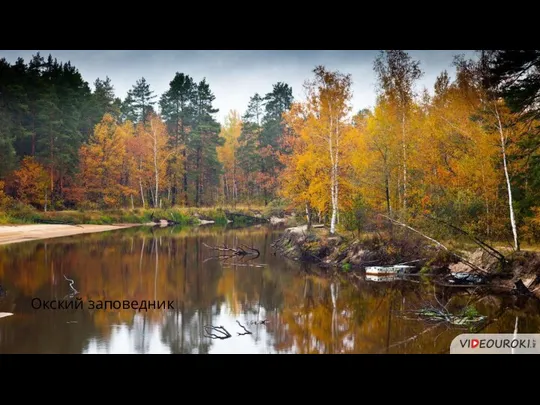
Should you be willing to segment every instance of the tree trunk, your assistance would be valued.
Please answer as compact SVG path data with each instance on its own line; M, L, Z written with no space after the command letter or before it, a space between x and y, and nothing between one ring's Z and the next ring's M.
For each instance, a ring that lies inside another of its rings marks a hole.
M495 105L495 111L498 122L498 127L500 135L501 146L503 161L503 165L506 181L508 196L508 200L510 215L510 219L514 242L514 247L517 252L520 248L514 211L513 205L513 201L511 184L507 165L506 148L505 146L506 142L499 113L497 108Z
M184 148L183 152L184 166L183 183L184 203L186 207L188 204L188 183L187 179L188 167L186 155L186 151Z
M197 150L196 169L197 170L196 187L195 203L198 208L200 205L200 192L201 172L201 161L200 163L201 157L201 149L200 146Z
M305 205L306 212L307 226L308 231L311 230L312 226L312 219L311 208L309 202Z
M403 111L402 116L402 141L403 163L403 209L406 210L407 208L407 155L405 138L405 114Z
M385 167L385 190L386 198L387 212L390 217L391 215L390 197L389 184L389 178L388 171Z
M337 211L336 197L337 189L336 185L337 181L337 175L336 171L337 165L336 157L337 153L335 153L334 148L333 141L334 133L333 122L333 118L330 111L330 118L329 149L331 160L331 198L332 210L330 228L330 234L335 234L336 221Z
M141 193L142 207L144 210L145 206L144 192L142 184L142 181L139 177L140 193Z

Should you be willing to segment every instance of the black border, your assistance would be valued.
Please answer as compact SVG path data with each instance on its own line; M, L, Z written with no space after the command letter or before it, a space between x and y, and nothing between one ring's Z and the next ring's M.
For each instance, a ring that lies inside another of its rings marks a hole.
M65 401L79 400L85 396L107 398L109 389L137 392L139 388L170 396L169 388L195 393L197 401L205 402L229 400L242 403L260 401L265 398L286 398L288 390L295 389L304 393L306 402L310 392L320 396L325 390L335 402L334 395L339 392L359 401L372 401L371 396L385 402L395 399L393 394L408 393L434 401L452 397L458 401L471 401L475 392L484 397L491 391L508 390L508 394L520 397L534 391L535 386L525 380L527 376L536 374L523 367L524 358L488 355L472 356L406 355L331 355L321 356L309 355L288 357L241 355L231 357L223 355L202 356L124 355L57 355L53 358L42 355L0 355L0 370L3 401L8 402L8 376L19 384L29 384L23 396L35 392L45 401L51 396L64 396ZM172 11L165 20L152 22L152 14L158 15L162 9L149 4L143 23L143 32L138 34L137 21L127 14L112 15L104 6L100 14L89 6L86 24L83 16L74 17L61 13L62 8L45 5L60 21L56 22L44 13L33 18L24 13L20 16L26 28L19 32L14 28L4 31L2 47L9 49L244 49L478 49L538 48L537 24L526 22L523 15L516 18L495 6L496 19L486 14L476 17L464 6L461 18L445 14L448 8L443 4L437 16L423 15L420 3L409 3L418 19L410 19L404 12L396 22L361 4L360 8L345 4L336 13L336 26L331 24L330 11L298 17L290 15L288 8L270 25L259 18L230 19L222 14L220 24L208 23L207 33L197 34L194 28L182 27L181 11ZM220 382L228 384L227 377L233 382L225 391L214 387ZM32 386L47 381L52 385L36 391ZM76 397L69 397L68 388L81 387ZM263 19L268 7L262 7L260 13ZM187 382L190 375L196 385ZM457 9L463 8L457 3L452 3ZM209 388L198 389L198 383ZM171 387L169 378L177 382ZM387 9L395 6L385 2ZM235 11L242 17L242 10Z

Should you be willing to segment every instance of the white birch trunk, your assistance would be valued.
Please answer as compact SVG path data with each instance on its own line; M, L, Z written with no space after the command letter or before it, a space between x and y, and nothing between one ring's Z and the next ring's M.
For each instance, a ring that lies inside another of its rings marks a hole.
M140 193L141 193L142 207L145 208L145 204L144 193L142 183L142 181L139 177Z
M498 122L498 127L500 136L501 146L503 161L503 166L506 180L508 196L508 200L510 215L510 219L514 242L514 247L516 251L519 251L520 249L517 230L513 205L513 201L511 184L509 176L507 164L506 149L506 141L503 130L499 112L495 105L495 111Z

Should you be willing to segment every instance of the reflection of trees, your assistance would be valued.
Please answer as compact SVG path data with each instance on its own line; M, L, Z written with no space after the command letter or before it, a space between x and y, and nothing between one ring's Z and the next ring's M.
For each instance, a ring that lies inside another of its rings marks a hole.
M233 230L201 227L195 229L179 228L135 228L117 232L110 232L0 246L0 282L14 299L16 316L4 319L0 325L0 352L36 352L80 353L92 342L108 344L117 325L126 325L137 352L146 353L150 350L150 340L158 326L161 342L169 347L172 353L208 353L215 342L202 337L205 325L212 325L224 310L235 322L238 318L254 335L243 336L281 352L316 353L385 353L445 352L453 337L462 331L434 329L409 340L427 329L424 323L404 320L399 312L408 309L419 309L434 292L429 288L418 284L396 283L392 284L361 282L356 286L301 273L298 264L274 255L270 246L278 234L263 227ZM32 298L61 299L69 292L69 284L63 276L75 280L74 286L85 300L175 301L175 309L169 311L99 310L71 313L63 311L32 310L30 303ZM500 313L499 308L512 307L507 301L498 298L480 301L476 307L482 314L498 319L487 326L486 332L513 331L516 316L520 317L520 332L539 333L540 327L540 308L531 307ZM216 260L205 261L212 253L203 246L203 242L211 246L226 244L233 246L244 244L259 248L262 254L255 262L266 264L263 268L224 266ZM249 322L270 319L267 325L254 325ZM470 297L465 297L463 303L453 298L462 307ZM237 338L236 331L231 330L232 339Z
M0 247L0 265L3 285L25 302L24 308L18 307L15 322L3 322L2 331L17 334L22 333L22 319L29 314L37 322L25 324L34 336L51 334L42 338L42 342L53 341L64 338L54 333L54 325L44 328L47 322L54 322L64 311L33 310L30 305L32 297L38 297L44 300L61 299L70 291L64 275L75 281L75 286L85 301L93 300L176 301L175 311L150 310L138 312L134 310L103 310L85 311L89 320L99 332L87 336L101 335L105 341L110 338L113 325L129 325L138 352L148 352L149 337L155 325L163 323L162 339L171 346L174 352L208 352L208 343L200 341L200 330L205 323L211 323L212 311L206 310L214 303L220 268L215 265L201 265L200 237L167 233L170 229L153 231L91 234L75 238L60 238L42 242L32 242ZM76 325L69 324L71 328L80 328Z

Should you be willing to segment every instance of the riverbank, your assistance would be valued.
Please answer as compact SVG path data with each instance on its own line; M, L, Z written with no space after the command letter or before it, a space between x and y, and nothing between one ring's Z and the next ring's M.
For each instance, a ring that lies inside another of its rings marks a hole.
M45 224L37 224L35 225L0 225L0 245L31 241L36 240L76 235L82 234L117 230L140 225L138 224L106 225L67 225Z
M264 223L276 224L289 222L290 217L281 212L276 212L272 209L261 207L241 207L237 208L215 207L188 208L178 207L163 209L123 209L94 211L82 210L69 210L42 212L27 206L17 206L16 208L4 211L0 210L0 225L27 224L87 225L146 224L193 225L215 224L224 225L232 223L236 226L243 226Z
M467 250L451 249L415 234L396 232L392 235L381 233L366 234L359 238L347 237L340 235L330 235L328 229L324 227L308 230L305 225L286 229L282 236L271 245L277 253L291 260L316 264L317 272L333 275L349 275L355 278L365 279L365 266L391 266L404 263L409 266L403 276L427 276L441 285L453 287L487 287L524 295L534 296L540 300L540 253L529 251L518 252L497 250L486 245Z

